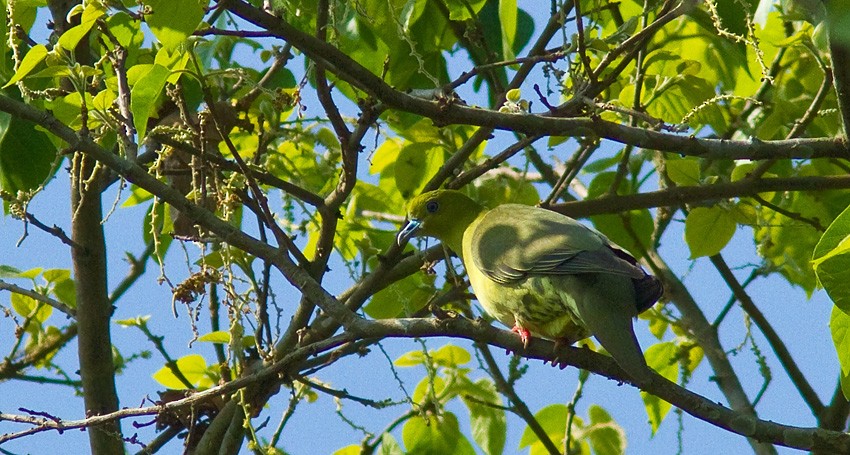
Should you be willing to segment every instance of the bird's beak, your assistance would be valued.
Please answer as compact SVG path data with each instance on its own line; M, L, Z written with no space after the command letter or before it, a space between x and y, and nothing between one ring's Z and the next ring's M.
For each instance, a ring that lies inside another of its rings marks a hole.
M397 243L400 245L415 236L416 232L420 229L422 222L417 219L410 219L397 235Z

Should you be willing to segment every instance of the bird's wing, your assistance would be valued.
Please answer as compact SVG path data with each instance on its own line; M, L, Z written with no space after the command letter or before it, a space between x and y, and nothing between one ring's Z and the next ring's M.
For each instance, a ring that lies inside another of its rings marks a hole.
M568 217L541 208L507 203L488 212L472 228L470 243L473 265L494 281L504 284L514 282L530 274L542 274L561 275L589 273L604 273L630 277L636 279L644 277L645 273L628 254L618 250L601 234Z

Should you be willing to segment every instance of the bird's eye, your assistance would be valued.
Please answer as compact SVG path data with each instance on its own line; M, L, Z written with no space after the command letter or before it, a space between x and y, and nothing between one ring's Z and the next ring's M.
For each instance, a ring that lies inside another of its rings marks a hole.
M425 207L428 212L431 213L435 213L439 208L439 203L436 201L432 200L427 202Z

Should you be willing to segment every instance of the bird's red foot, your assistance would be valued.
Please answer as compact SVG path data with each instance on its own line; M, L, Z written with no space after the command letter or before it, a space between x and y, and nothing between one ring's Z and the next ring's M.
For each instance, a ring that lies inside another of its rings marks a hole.
M523 344L524 348L527 348L530 340L531 336L530 332L526 329L522 327L517 324L511 329L513 333L514 332L518 333L520 337Z

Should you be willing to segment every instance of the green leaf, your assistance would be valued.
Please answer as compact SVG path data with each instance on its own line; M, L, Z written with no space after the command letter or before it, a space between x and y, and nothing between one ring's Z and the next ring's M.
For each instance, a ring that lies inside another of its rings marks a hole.
M0 265L0 278L18 278L21 272L17 268L7 265Z
M33 279L36 277L41 274L44 269L40 267L35 267L22 272L19 275L20 278Z
M850 206L833 221L821 237L814 249L812 260L812 265L819 281L838 308L845 312L850 314L850 254L846 254L850 251Z
M590 422L583 434L589 439L594 455L621 455L625 453L626 443L626 438L625 431L617 424L613 420L608 412L603 408L597 405L591 405L588 410Z
M446 387L445 381L441 376L436 376L432 378L425 376L420 381L414 389L412 396L411 396L414 403L425 403L426 397L437 396L441 397L442 404L455 397L454 394L444 394Z
M834 306L832 310L829 324L833 342L838 358L841 369L841 373L845 376L850 375L850 315L843 311L838 306Z
M40 326L49 318L54 308L27 296L13 292L10 295L10 300L13 308L18 315L26 318L30 318L30 322Z
M440 366L453 368L470 362L471 356L467 350L461 347L451 344L447 344L437 350L430 353L434 363Z
M196 354L192 354L181 357L176 361L177 367L190 383L197 387L204 388L211 386L212 382L209 377L207 364L203 356ZM153 374L152 378L164 386L170 389L185 389L186 385L176 377L169 367L164 366Z
M203 19L205 2L197 0L144 0L145 5L151 6L152 14L145 16L145 20L158 40L167 48L174 48L181 44L187 37L193 33Z
M124 12L118 12L112 15L105 21L109 30L118 42L124 47L133 52L143 44L144 36L140 29L140 21L134 19L128 14ZM127 61L134 61L129 59Z
M565 429L568 413L567 406L559 403L546 406L535 414L535 418L552 441L563 441L565 437ZM519 448L531 447L533 453L535 450L535 445L542 449L542 444L538 437L530 427L526 426L519 444Z
M170 71L165 67L154 63L139 79L131 89L131 108L134 118L134 123L139 136L139 143L143 141L146 131L148 120L155 112L156 108L156 102L163 90L165 86L166 81L170 75Z
M18 68L13 76L2 88L4 89L16 83L25 77L44 60L48 53L47 49L43 44L38 44L29 49L29 50L24 56Z
M347 446L334 451L332 455L357 455L361 454L362 450L361 446L356 444L351 445Z
M673 382L677 382L679 371L678 363L676 360L679 348L672 342L663 342L651 346L644 351L648 366L667 379ZM645 392L641 392L641 394L650 423L653 435L655 434L664 418L671 408L671 404L655 396Z
M364 308L365 313L374 319L384 319L411 315L425 306L428 301L436 291L434 287L435 276L422 273L418 273L407 277L392 284L373 295L370 301Z
M145 326L152 316L146 315L144 316L139 316L132 318L130 318L114 321L118 324L125 327L141 327Z
M667 173L671 180L680 186L692 186L700 184L700 171L699 162L695 159L684 158L686 159L668 159L666 162L666 167Z
M504 60L511 60L515 58L513 50L517 31L517 19L518 13L517 0L499 0L499 18L501 23L502 39L502 48Z
M487 0L476 0L467 2L462 0L447 0L445 3L449 10L449 18L453 21L462 21L474 18L473 14L478 13L485 4Z
M719 253L732 238L737 228L737 224L732 214L727 210L718 206L711 207L697 207L691 210L687 217L685 224L685 239L691 251L690 259L694 259L703 256L709 256Z
M229 332L225 331L214 331L198 337L198 341L203 342L208 342L226 344L230 342L231 337Z
M475 451L472 445L460 431L457 418L451 412L445 412L439 416L429 415L425 417L414 417L407 421L402 430L402 439L409 455L429 455L433 454L450 455L474 455Z
M407 352L394 361L394 366L409 367L425 364L428 357L436 365L449 368L454 368L467 363L471 360L471 356L467 350L458 346L451 344L447 344L439 349L429 352L427 357L421 350Z
M394 166L396 186L404 198L408 199L422 190L430 177L434 175L444 162L444 152L442 147L436 144L428 143L407 143L401 149Z
M33 123L6 113L0 113L0 188L14 195L19 191L30 191L39 187L51 174L56 156L56 149L46 134Z
M503 176L496 176L498 177L485 179L481 181L477 189L478 194L476 199L483 205L487 207L495 207L502 204L509 203L514 203L528 205L534 205L540 202L540 196L537 190L530 181Z
M59 37L58 46L69 51L73 51L77 47L79 43L91 30L97 20L106 14L105 4L101 2L88 2L82 14L81 23L69 29Z
M482 378L474 383L467 381L461 396L470 413L470 426L473 439L483 450L486 455L498 455L503 453L506 440L507 426L505 411L500 408L502 401L491 379ZM491 404L494 406L489 406L483 403Z
M64 280L58 281L51 290L58 300L72 308L76 308L76 292L75 281L69 278Z
M171 71L171 74L167 80L167 83L176 84L181 75L183 70L187 67L190 60L190 53L185 51L183 48L177 48L173 49L168 47L163 47L157 52L154 63L161 65Z
M404 455L404 452L399 444L395 438L389 433L385 433L382 435L379 455ZM357 455L361 454L363 449L359 446L358 447Z
M131 207L152 199L154 197L151 193L144 189L135 185L131 185L130 195L127 199L121 206L122 208Z
M42 273L42 277L49 283L62 281L70 278L70 270L66 269L47 269Z

